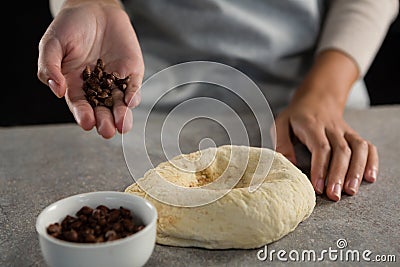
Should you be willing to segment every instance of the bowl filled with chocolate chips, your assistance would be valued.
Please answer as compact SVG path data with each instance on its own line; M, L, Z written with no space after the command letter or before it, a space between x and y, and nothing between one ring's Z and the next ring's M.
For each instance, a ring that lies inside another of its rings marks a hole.
M45 208L38 216L36 222L36 228L39 238L40 247L46 263L51 266L142 266L148 261L154 249L156 236L157 212L154 206L143 198L123 192L107 191L91 192L70 196L55 202Z

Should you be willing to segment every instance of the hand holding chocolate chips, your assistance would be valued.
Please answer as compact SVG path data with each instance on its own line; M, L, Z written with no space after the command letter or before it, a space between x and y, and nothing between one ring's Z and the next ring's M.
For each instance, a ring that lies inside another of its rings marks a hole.
M104 106L112 109L113 103L112 90L117 89L122 90L120 91L125 92L130 77L120 78L119 74L115 72L107 73L104 69L105 65L102 59L100 58L96 61L96 65L92 71L89 66L86 66L82 73L82 77L84 82L82 88L84 90L86 98L90 105L94 108L98 106Z

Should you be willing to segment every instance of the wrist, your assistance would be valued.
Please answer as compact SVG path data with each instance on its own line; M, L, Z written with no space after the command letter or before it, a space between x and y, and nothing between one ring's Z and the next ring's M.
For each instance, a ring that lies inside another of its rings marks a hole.
M63 8L69 8L76 7L80 5L85 5L91 3L95 3L99 5L108 5L118 7L123 9L124 7L121 1L119 0L50 0L49 3L51 13L54 18Z
M359 74L358 68L355 62L349 57L343 53L335 50L327 50L320 53L315 59L314 64L294 95L293 100L306 97L312 98L316 101L323 103L327 101L334 101L339 107L344 108L347 101L348 95L355 81L357 81Z
M101 5L111 5L117 7L122 7L122 3L118 0L64 0L63 8L66 7L73 7L81 5L81 4L94 3Z

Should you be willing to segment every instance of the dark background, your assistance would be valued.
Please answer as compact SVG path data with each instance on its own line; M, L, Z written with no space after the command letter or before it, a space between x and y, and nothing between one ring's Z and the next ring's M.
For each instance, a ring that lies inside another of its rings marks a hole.
M3 26L6 37L2 37L6 47L3 51L3 62L5 86L0 90L4 92L0 96L0 126L6 126L75 122L66 104L64 99L59 99L52 93L50 89L39 81L36 76L37 70L38 44L41 37L52 20L47 0L35 1L34 7L28 7L20 3L20 6L9 7L13 19L4 22ZM372 105L395 104L400 104L400 21L399 16L391 27L380 49L365 78ZM19 2L13 1L15 5Z

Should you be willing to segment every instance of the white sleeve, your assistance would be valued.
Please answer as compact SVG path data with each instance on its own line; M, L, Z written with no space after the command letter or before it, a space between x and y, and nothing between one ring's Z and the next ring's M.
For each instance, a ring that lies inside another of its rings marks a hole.
M53 18L58 14L62 7L62 6L66 0L49 0L49 4L51 15L52 13ZM123 8L124 8L124 6L121 0L118 0L119 5Z
M346 54L354 60L359 69L360 76L364 76L376 55L384 39L391 24L395 19L399 12L399 0L332 0L330 3L317 48L317 53L321 52L328 49L335 49L341 51Z
M50 11L53 17L54 18L58 13L60 11L63 4L65 0L49 0L49 3Z

